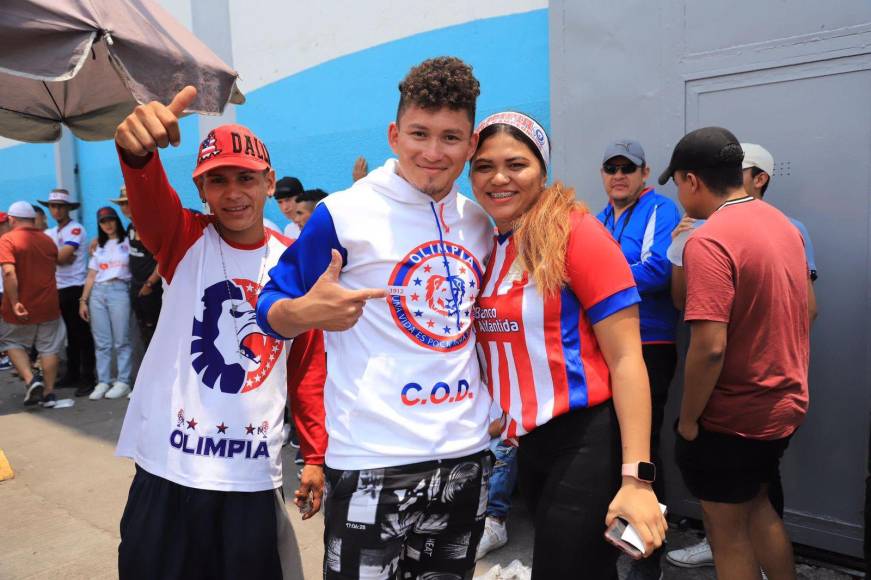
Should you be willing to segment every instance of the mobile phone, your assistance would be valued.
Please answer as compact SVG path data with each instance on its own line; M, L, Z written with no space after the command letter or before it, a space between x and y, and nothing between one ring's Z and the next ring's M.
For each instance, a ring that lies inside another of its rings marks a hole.
M637 531L630 525L626 519L618 516L606 530L604 535L606 540L614 545L634 559L640 559L646 556L644 549L644 543ZM659 506L663 516L667 511L667 507L660 503Z
M632 534L637 538L637 533L627 521L621 517L617 517L605 531L604 536L607 541L615 546L632 558L637 560L644 557L643 546L640 548L625 537L627 530L631 530Z
M313 508L313 504L311 494L306 496L301 505L298 506L299 513L304 515L310 513Z

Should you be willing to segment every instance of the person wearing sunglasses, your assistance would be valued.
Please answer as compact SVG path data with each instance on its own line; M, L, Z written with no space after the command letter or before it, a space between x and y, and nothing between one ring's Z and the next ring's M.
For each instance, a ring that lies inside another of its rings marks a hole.
M641 298L639 309L643 355L650 382L652 408L651 441L651 456L656 466L657 476L653 484L656 495L664 504L665 487L659 450L660 434L669 387L674 375L677 363L675 340L677 312L672 303L670 291L671 264L667 256L672 231L680 221L680 214L675 203L646 185L650 170L641 144L635 140L623 139L611 143L605 150L601 172L604 188L608 198L608 204L597 216L618 243L629 265ZM633 580L658 579L661 573L659 553L649 558L635 561L628 577Z

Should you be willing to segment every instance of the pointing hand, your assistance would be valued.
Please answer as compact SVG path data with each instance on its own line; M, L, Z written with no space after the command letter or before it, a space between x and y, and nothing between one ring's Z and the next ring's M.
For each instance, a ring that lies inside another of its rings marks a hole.
M352 327L362 315L365 304L369 300L387 298L387 290L371 288L367 289L351 290L345 288L339 284L339 276L342 266L342 256L337 250L333 249L330 264L305 297L309 301L313 316L318 322L315 327L329 331L344 331Z

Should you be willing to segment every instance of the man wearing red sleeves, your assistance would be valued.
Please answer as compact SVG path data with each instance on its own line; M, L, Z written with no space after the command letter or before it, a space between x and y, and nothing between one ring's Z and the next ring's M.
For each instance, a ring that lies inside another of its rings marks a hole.
M268 272L291 241L263 227L263 208L276 183L267 147L246 127L225 124L211 131L199 147L193 179L210 216L186 211L167 179L156 149L180 143L178 116L195 98L196 90L186 86L168 106L155 102L140 106L118 126L115 137L133 219L143 243L154 255L165 284L163 304L153 339L143 360L116 452L136 461L136 472L121 523L120 579L271 578L301 577L299 555L284 505L280 455L284 406L290 391L296 409L323 405L315 395L323 388L324 362L322 336L317 332L306 333L287 343L264 334L257 324L254 310L259 290L269 279ZM327 436L316 424L299 429L307 462L322 463ZM323 416L322 408L307 412L306 416Z

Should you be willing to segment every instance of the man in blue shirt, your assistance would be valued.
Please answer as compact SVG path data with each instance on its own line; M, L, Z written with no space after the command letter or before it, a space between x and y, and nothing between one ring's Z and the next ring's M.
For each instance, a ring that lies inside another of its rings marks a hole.
M650 172L643 148L636 140L624 139L613 142L606 148L601 169L602 180L609 202L597 217L614 236L629 264L642 300L639 307L643 356L648 370L652 401L651 456L658 469L654 487L657 497L664 498L665 489L661 459L659 453L660 434L669 387L675 372L677 361L675 338L677 315L670 296L671 265L666 254L671 241L671 233L680 220L680 214L675 203L645 185ZM660 578L659 556L655 553L652 557L634 562L628 578L638 580Z

